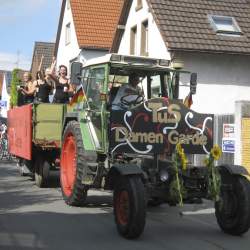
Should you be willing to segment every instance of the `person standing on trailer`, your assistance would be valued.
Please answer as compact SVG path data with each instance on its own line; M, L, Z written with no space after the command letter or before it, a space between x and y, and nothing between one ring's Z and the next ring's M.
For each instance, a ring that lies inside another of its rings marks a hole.
M49 96L51 92L52 88L52 83L50 75L51 73L51 71L48 67L45 71L45 75L43 71L38 71L36 75L36 79L37 79L34 83L36 87L36 101L38 102L45 103L49 103Z
M73 88L71 84L70 85L69 80L67 77L67 67L64 65L60 65L59 68L59 77L53 79L53 76L52 78L55 82L55 93L53 101L55 103L68 103L69 101L70 96L73 94Z
M32 81L32 77L30 73L29 72L25 72L23 76L24 84L25 85L21 85L18 90L19 94L21 97L20 99L22 100L20 104L19 102L20 105L26 104L33 103L34 99L35 91L36 91L35 86Z

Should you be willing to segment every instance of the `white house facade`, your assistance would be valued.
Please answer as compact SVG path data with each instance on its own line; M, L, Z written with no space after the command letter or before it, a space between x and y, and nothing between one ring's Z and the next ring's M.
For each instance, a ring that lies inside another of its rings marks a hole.
M57 65L64 65L68 67L70 66L70 61L74 58L78 57L79 53L80 54L81 50L79 47L78 41L77 39L75 27L72 14L72 10L69 2L62 7L64 8L63 12L64 14L61 29L58 48L57 55L56 54L57 61Z
M172 36L172 43L176 40L176 44L182 44L182 38L177 39L173 36L178 33L178 22L173 27L173 32L169 31L166 36L163 30L177 18L173 16L173 20L162 21L155 17L162 15L164 11L163 9L159 10L155 8L155 1L145 0L133 0L125 23L125 29L116 52L123 54L145 55L151 57L166 59L176 59L182 61L185 70L198 73L198 82L197 93L193 98L193 104L192 108L198 112L220 114L234 113L235 106L235 102L241 100L250 100L250 75L249 66L250 58L249 54L244 55L231 51L225 52L220 50L218 45L218 51L209 50L202 48L202 39L195 49L191 48L187 45L186 47L174 49L168 44L168 35ZM224 34L217 34L218 39L231 39L230 42L237 42L237 35ZM189 90L187 87L180 87L180 98L185 98ZM184 22L183 27L179 27L179 33L184 32L185 25L189 26L188 20L184 17L180 20ZM181 78L181 82L185 84L189 82L189 78L185 76ZM146 36L143 33L143 25L147 21L147 32ZM190 33L188 41L192 41L194 34ZM146 54L143 42L147 44L147 49ZM177 6L179 1L173 1ZM206 15L203 18L208 22ZM179 8L184 8L181 4ZM171 11L171 5L168 10ZM164 1L167 3L172 1Z
M87 60L107 54L111 46L113 34L119 17L123 0L98 0L92 1L62 0L62 4L60 17L55 48L55 55L57 59L57 66L64 64L70 69L71 63L74 61L79 61L84 64Z
M137 1L133 1L129 14L125 28L124 34L121 41L118 52L120 54L130 54L131 29L136 28L135 51L134 55L141 56L141 42L142 28L144 23L147 22L148 26L148 31L147 52L148 52L147 56L152 57L160 58L164 58L170 60L171 56L162 38L159 30L154 20L153 16L150 12L147 4L145 0L142 0L142 6L139 10L137 6Z

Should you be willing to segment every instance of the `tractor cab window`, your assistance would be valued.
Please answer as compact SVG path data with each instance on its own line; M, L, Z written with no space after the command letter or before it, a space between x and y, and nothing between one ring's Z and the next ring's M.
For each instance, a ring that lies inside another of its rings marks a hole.
M119 108L124 109L130 108L137 105L141 103L145 100L153 98L166 97L170 96L171 92L171 75L169 71L165 71L150 70L140 69L136 70L129 68L111 68L109 78L109 104L108 106L115 110ZM136 84L131 84L131 80L133 77L134 74L137 77ZM124 88L128 85L127 89Z
M148 78L147 95L149 99L152 98L164 97L168 97L169 95L169 82L168 73L157 73L153 75L148 75Z
M161 83L160 76L158 75L156 76L152 76L150 77L151 83L151 98L156 98L161 96L162 94L161 87Z
M87 91L87 85L89 77L90 71L90 69L88 68L84 68L82 71L82 78L83 76L82 80L82 84L85 94Z
M109 98L108 107L113 109L111 110L126 110L135 106L141 103L144 99L144 94L143 90L142 81L146 77L138 72L132 71L128 71L116 70L119 71L114 73L116 74L110 74L109 79Z
M105 69L103 68L96 68L90 70L88 78L87 95L89 105L91 109L98 109L98 111L101 107L102 102L100 96L102 87L105 77Z

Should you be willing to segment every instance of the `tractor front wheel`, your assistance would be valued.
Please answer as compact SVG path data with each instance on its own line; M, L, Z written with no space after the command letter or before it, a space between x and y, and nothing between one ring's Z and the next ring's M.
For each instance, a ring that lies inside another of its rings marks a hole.
M140 177L138 176L124 176L126 177L121 177L115 186L114 191L114 210L115 220L117 227L119 233L124 237L130 239L137 238L141 235L143 231L145 226L146 212L146 199L144 186Z
M233 182L231 188L222 188L220 197L219 201L215 203L215 214L219 225L222 230L226 233L239 236L247 232L250 226L250 183L245 177L241 176L233 176Z
M82 183L82 179L83 175L86 170L85 150L84 150L82 138L81 131L79 123L75 121L70 121L67 125L64 132L63 139L63 144L61 154L61 159L60 178L61 188L64 200L68 205L75 206L80 206L84 204L86 200L87 195L87 191L86 187Z

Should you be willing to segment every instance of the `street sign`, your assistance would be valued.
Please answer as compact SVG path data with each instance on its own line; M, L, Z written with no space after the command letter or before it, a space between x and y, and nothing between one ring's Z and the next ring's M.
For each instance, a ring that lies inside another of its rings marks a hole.
M235 140L233 139L227 139L223 138L222 141L222 152L229 153L234 153L235 151Z
M229 124L223 124L223 130L222 147L222 152L227 153L235 153L235 124L231 124L231 123Z
M7 101L4 101L0 100L0 107L3 108L7 108Z
M234 138L235 136L235 125L233 124L223 124L223 138Z

